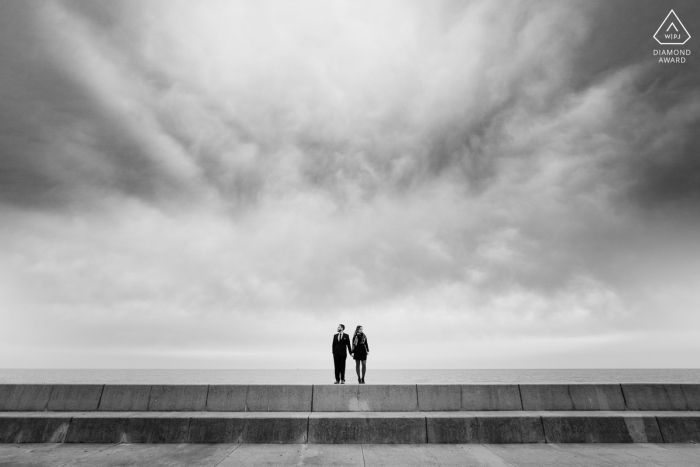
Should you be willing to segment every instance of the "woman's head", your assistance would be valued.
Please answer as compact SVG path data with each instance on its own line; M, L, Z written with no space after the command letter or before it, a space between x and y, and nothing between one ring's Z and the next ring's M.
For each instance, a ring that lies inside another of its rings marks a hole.
M360 333L363 333L363 329L362 326L358 325L356 328L355 333L356 335Z

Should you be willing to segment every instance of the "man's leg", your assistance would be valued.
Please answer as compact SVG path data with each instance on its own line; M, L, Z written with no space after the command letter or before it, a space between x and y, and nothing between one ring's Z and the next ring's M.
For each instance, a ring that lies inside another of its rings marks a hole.
M345 372L346 362L346 358L341 357L340 364L340 370L341 380L344 381L345 381Z
M339 357L338 357L334 355L334 367L335 381L338 382L340 381L340 362Z

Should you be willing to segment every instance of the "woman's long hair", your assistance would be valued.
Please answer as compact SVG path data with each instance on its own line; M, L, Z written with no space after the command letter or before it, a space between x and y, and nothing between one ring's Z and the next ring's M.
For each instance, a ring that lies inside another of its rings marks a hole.
M365 344L365 337L364 333L359 330L363 327L359 324L356 328L353 339L353 344L354 346L361 345Z

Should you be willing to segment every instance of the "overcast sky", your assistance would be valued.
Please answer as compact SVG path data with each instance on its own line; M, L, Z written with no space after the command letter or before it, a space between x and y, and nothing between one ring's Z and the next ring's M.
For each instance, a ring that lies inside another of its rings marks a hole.
M700 11L697 1L674 2L330 1L9 1L0 6L0 367L81 368L331 368L330 339L338 323L364 326L370 346L369 368L517 368L698 367L700 316ZM682 49L692 51L685 64L659 64L652 36L672 7L693 37Z

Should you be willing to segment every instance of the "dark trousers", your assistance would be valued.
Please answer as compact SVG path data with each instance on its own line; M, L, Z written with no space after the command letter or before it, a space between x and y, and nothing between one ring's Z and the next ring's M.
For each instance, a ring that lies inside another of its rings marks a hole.
M345 375L346 359L347 357L343 355L333 355L334 359L335 379L337 381L345 380Z

